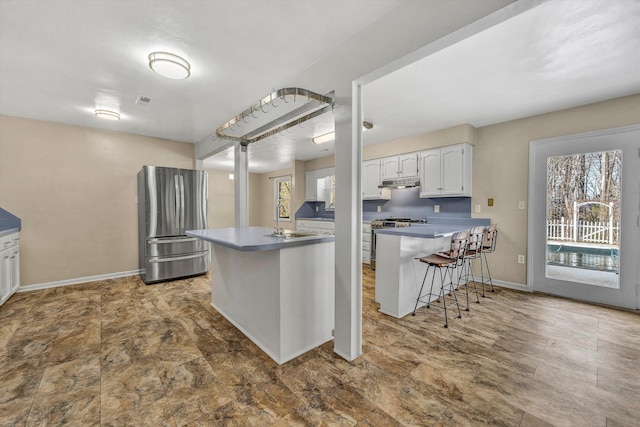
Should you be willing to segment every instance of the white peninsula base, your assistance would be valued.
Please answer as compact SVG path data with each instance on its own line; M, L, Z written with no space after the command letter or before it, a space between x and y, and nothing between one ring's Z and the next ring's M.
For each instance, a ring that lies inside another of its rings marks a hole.
M414 258L445 250L450 248L451 236L430 238L414 237L402 235L377 234L376 254L375 301L380 303L379 312L398 318L413 312L427 266L427 265ZM439 289L440 283L439 273L435 271L436 277L433 289ZM426 286L430 286L432 275L427 276ZM426 303L420 303L419 307L424 306Z
M324 343L333 339L334 317L334 241L268 250L241 251L217 244L212 244L212 306L217 310L276 362L282 364Z

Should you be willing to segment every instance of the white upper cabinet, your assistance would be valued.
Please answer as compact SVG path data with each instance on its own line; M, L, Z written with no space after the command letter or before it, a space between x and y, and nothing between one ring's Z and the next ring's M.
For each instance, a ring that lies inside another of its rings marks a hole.
M417 177L418 175L418 153L409 153L396 156L382 158L380 162L382 173L382 180Z
M411 153L398 156L398 178L405 178L418 177L418 153Z
M382 180L394 179L398 177L398 157L394 156L395 157L391 157L380 159L381 175Z
M317 199L316 171L306 171L305 174L305 201L316 201Z
M326 168L308 171L305 172L305 201L324 201L331 204L333 197L333 190L332 185L333 181L331 177L335 175L335 170L334 166L329 168ZM326 194L328 190L330 194Z
M362 165L362 199L367 200L390 199L390 189L381 189L377 187L381 184L381 163L380 159L375 159L373 160L365 161Z
M467 144L458 144L424 151L420 153L420 197L471 197L472 188L471 184L472 170L472 146Z
M420 197L427 197L431 195L440 195L441 187L441 157L440 148L425 151L420 154Z

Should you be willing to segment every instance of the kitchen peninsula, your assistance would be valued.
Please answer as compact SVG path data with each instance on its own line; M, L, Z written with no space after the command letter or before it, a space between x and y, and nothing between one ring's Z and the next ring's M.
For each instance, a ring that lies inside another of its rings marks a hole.
M375 299L380 305L379 312L398 318L405 316L413 311L427 266L415 259L429 254L445 250L450 247L451 237L455 232L467 230L478 225L489 225L490 219L465 218L458 220L448 220L421 225L399 228L388 228L376 230L376 255ZM436 277L435 287L440 285L439 277L435 271ZM427 279L430 283L431 275ZM426 305L422 302L419 306Z
M334 324L334 236L308 233L296 233L274 236L272 229L263 227L244 227L186 231L189 235L212 243L211 254L211 305L225 317L276 362L282 364L332 339Z

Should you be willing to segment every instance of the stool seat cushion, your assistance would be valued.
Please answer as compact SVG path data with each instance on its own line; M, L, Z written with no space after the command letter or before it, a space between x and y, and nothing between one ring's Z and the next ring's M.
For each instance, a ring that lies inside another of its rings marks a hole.
M447 258L438 254L431 254L424 257L420 258L420 262L426 263L434 266L443 267L455 263L456 259Z

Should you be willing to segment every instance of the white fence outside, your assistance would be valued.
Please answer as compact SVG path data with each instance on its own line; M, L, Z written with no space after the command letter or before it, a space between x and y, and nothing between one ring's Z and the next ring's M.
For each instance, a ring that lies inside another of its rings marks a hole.
M575 228L573 221L568 221L563 218L558 221L547 221L547 239L551 240L581 242L609 244L618 244L620 227L619 223L607 222L594 222L578 221Z

